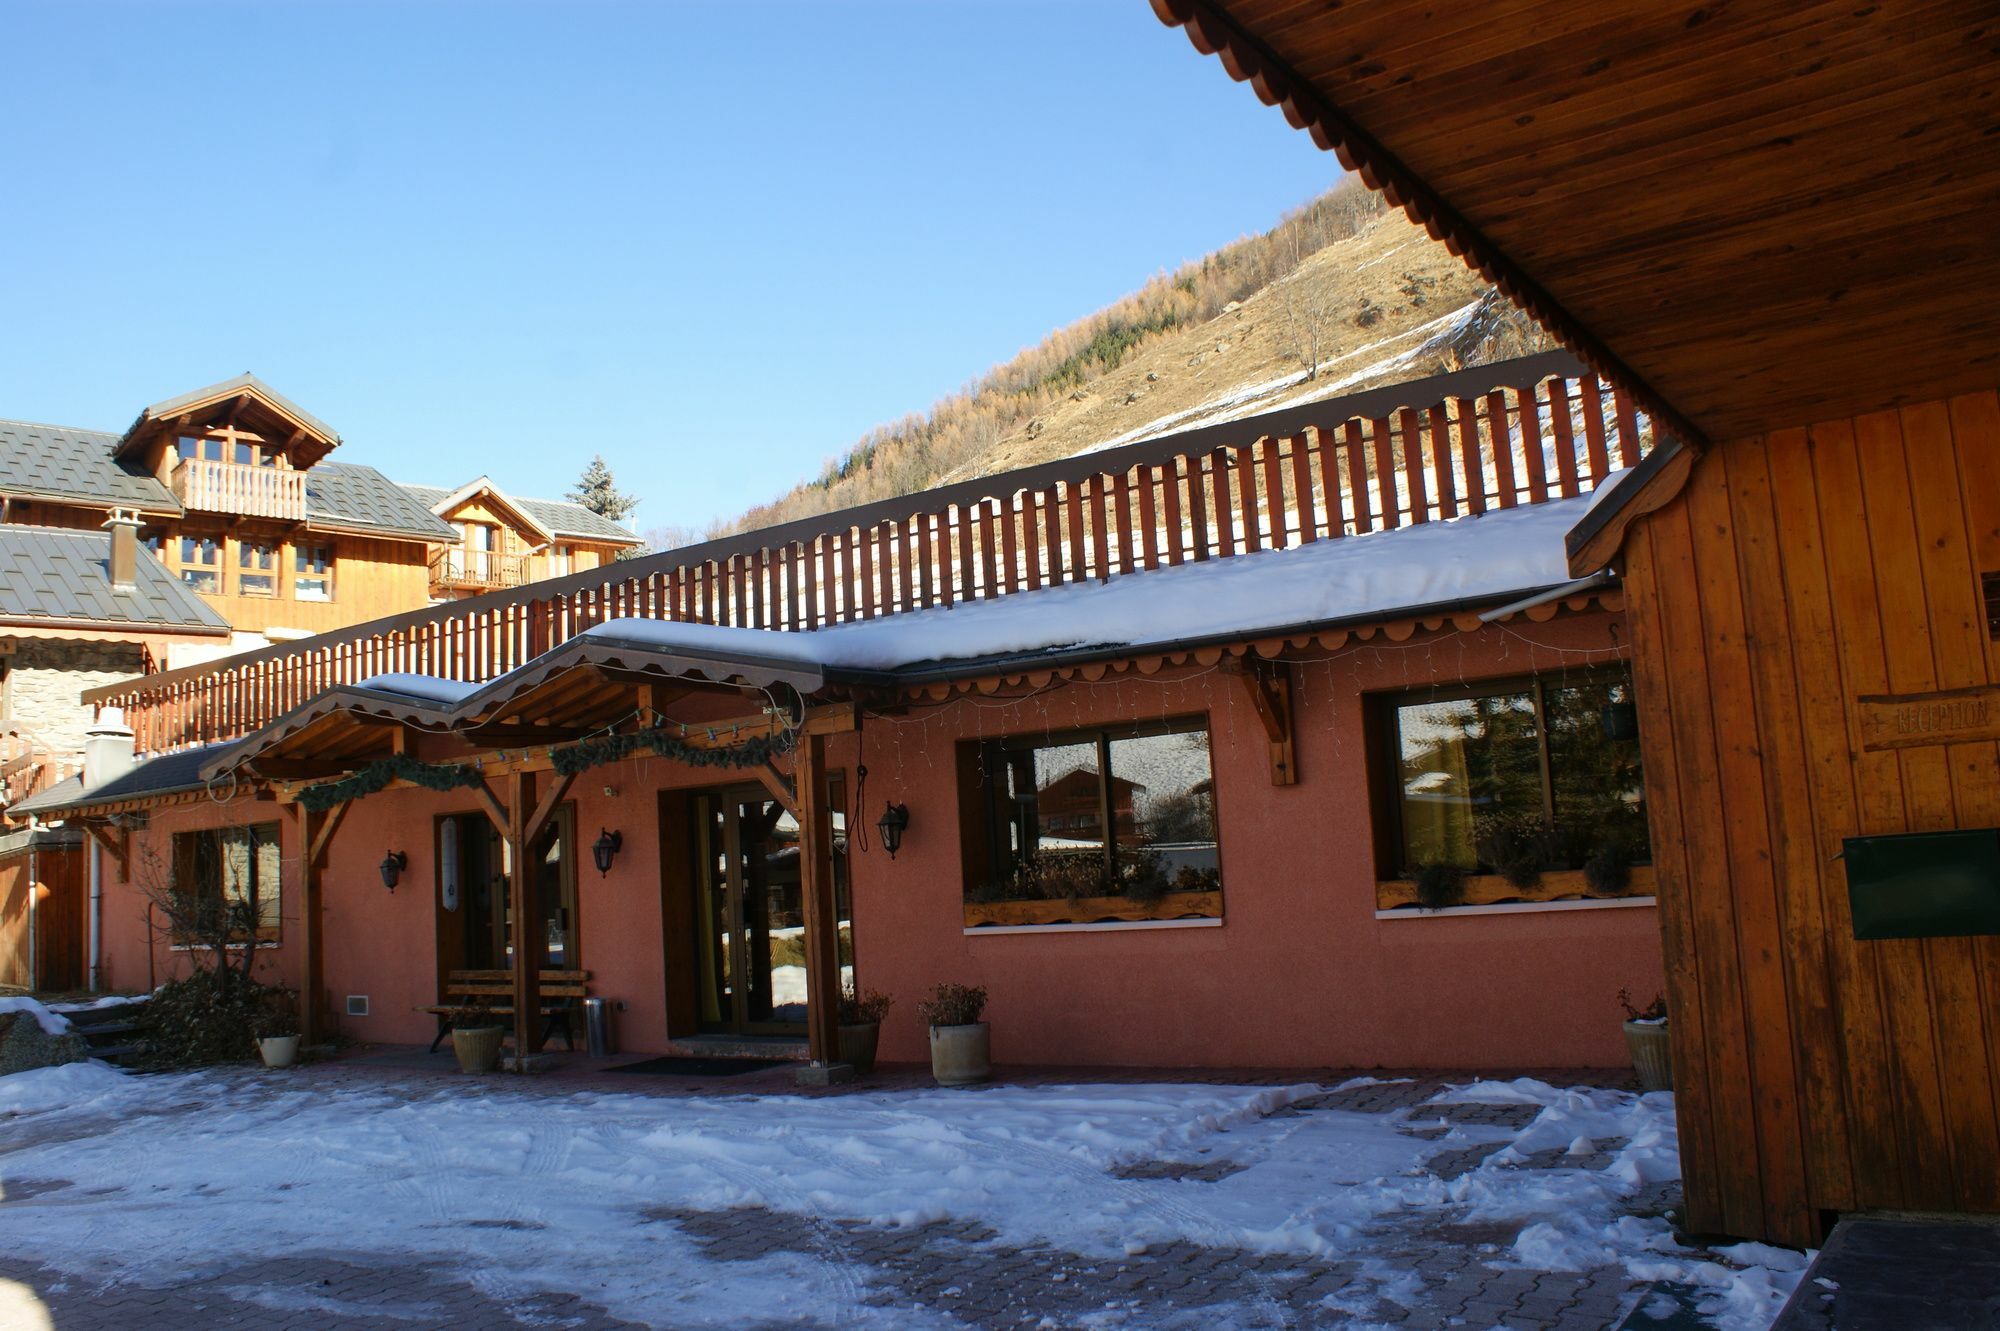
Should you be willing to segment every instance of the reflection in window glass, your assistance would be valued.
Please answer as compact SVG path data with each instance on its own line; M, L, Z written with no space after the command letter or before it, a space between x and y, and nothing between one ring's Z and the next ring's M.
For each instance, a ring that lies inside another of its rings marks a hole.
M1546 679L1466 697L1402 703L1391 709L1402 873L1440 864L1528 879L1540 871L1587 868L1593 861L1633 865L1650 859L1636 714L1629 672L1621 669Z
M195 591L218 595L222 591L220 543L215 538L182 536L179 541L179 560L182 580Z
M303 601L331 601L333 556L331 545L302 545L294 546L294 598Z
M271 597L276 595L277 550L275 546L246 540L238 543L239 561L238 594L244 596Z
M1172 893L1213 893L1221 889L1209 737L1205 728L1182 726L1095 732L1038 742L1030 739L988 741L977 745L978 792L967 792L987 812L983 848L968 861L965 893L968 904L1106 902L1115 898L1148 909ZM1057 923L1061 911L1014 912L1017 923ZM1214 913L1213 903L1191 902L1167 914Z

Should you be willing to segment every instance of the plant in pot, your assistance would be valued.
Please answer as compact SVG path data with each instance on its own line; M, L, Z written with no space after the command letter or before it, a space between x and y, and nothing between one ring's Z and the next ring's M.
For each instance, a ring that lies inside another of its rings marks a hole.
M1625 1013L1624 1031L1642 1090L1650 1092L1671 1090L1673 1085L1671 1054L1667 1008L1663 995L1656 996L1652 1003L1643 1008L1635 1007L1627 989L1620 989L1616 1000Z
M462 1072L469 1074L491 1073L498 1066L505 1029L483 998L475 997L449 1011L454 1052Z
M272 1069L292 1066L296 1061L301 1037L292 990L276 989L269 994L262 1009L253 1020L252 1027L264 1065Z
M918 1014L928 1026L934 1078L941 1085L966 1085L986 1080L990 1075L990 1028L982 1018L987 996L984 988L941 982L918 1005Z
M1459 865L1448 863L1432 863L1418 866L1414 873L1414 890L1416 902L1422 910L1433 911L1463 904L1466 893L1466 871Z
M894 1003L891 996L870 990L851 993L843 992L839 1001L838 1019L839 1061L852 1067L859 1077L871 1074L875 1066L880 1024Z

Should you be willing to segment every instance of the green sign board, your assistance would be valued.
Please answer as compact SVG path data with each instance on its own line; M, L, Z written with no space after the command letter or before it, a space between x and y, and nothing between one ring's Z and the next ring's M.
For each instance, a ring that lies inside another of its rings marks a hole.
M1977 829L1846 838L1843 853L1848 880L1855 938L1865 940L2000 935L2000 829Z

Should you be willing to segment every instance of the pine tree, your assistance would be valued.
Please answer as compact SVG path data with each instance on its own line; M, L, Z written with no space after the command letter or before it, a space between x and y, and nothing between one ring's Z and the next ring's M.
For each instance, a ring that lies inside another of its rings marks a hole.
M613 475L602 456L597 454L583 473L577 485L568 492L568 499L613 522L621 521L638 506L639 499L616 489Z

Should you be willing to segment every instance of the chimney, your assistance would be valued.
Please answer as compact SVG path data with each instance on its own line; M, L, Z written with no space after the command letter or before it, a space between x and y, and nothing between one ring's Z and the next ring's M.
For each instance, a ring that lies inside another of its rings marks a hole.
M108 565L109 580L114 589L127 590L134 588L137 582L138 534L141 523L135 511L114 508L103 526L110 531L110 549Z
M84 790L94 789L130 771L135 766L134 747L134 733L124 724L122 708L108 707L101 710L95 723L85 733L82 779Z

